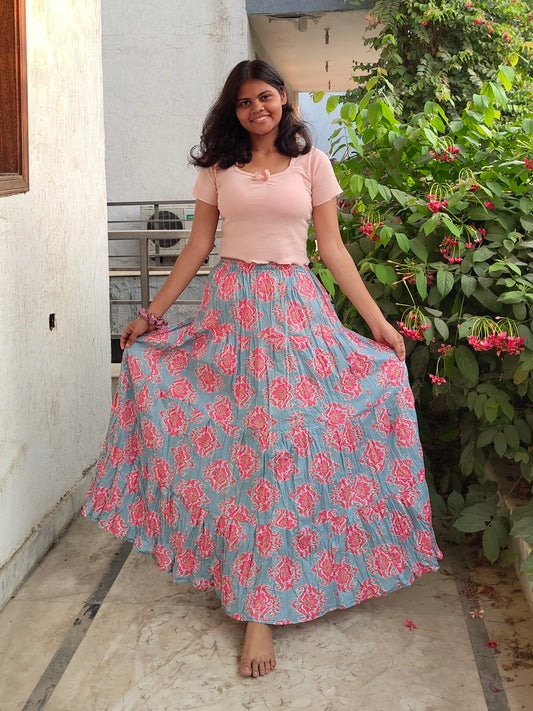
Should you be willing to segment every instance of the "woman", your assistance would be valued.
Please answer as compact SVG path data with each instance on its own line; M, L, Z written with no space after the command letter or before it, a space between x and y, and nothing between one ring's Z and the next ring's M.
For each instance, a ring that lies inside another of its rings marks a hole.
M416 576L436 568L440 553L434 539L413 402L405 367L403 337L387 322L366 289L340 237L335 200L341 191L327 157L312 146L306 126L295 118L282 78L266 62L242 61L231 72L203 127L201 145L190 153L200 173L193 193L197 199L191 237L150 308L125 327L120 343L126 350L108 434L84 513L148 554L177 581L187 581L201 589L214 587L228 616L247 623L239 669L244 676L267 675L275 666L271 625L298 623L410 584ZM312 219L320 255L339 285L372 330L375 343L342 327L323 288L308 268L306 250L308 223ZM219 218L223 220L219 263L211 272L199 312L194 318L169 329L163 317L211 251Z

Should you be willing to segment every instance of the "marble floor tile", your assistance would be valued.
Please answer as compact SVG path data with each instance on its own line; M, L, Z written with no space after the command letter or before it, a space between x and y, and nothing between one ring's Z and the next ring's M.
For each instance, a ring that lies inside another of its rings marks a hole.
M110 560L119 549L123 542L81 516L75 518L63 536L48 553L14 597L19 600L51 600L55 601L68 600L82 602L88 597L108 565Z
M275 640L278 663L276 671L263 679L242 679L237 670L243 627L225 616L210 597L204 605L192 600L197 593L189 589L170 594L167 579L148 558L131 554L47 706L47 711L72 711L72 699L84 689L84 711L166 711L242 711L306 710L323 711L443 711L454 709L487 711L453 581L437 573L423 577L415 586L305 624L275 629ZM405 617L413 619L419 627L412 631L404 627ZM151 572L140 560L151 563Z
M80 607L78 600L64 602L25 600L12 599L0 613L0 710L5 711L18 711L23 708L27 700L74 621Z

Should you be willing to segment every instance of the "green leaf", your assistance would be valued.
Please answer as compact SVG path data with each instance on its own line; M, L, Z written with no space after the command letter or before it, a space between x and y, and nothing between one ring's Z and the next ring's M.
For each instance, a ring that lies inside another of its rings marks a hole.
M521 215L520 220L520 222L522 226L525 230L529 232L533 231L533 217L526 216L522 217Z
M477 532L485 529L486 525L493 515L495 508L487 502L483 502L466 508L462 512L460 517L454 524L455 527L464 532Z
M401 250L406 253L410 251L410 244L409 240L405 234L400 232L396 232L395 235L396 241Z
M396 189L392 189L391 191L394 198L404 207L408 202L412 200L412 197L407 193L403 191Z
M428 235L434 231L440 223L441 215L440 213L435 213L424 223L423 228L425 234Z
M463 497L460 493L456 491L452 491L447 500L447 505L449 510L452 515L458 515L462 512L465 507L465 502Z
M362 176L358 174L353 174L350 179L350 188L354 195L359 195L362 193L364 185L364 180Z
M518 431L513 424L506 424L504 427L504 434L507 444L510 448L514 450L518 450L520 443L520 439Z
M484 245L474 251L473 260L475 262L480 262L489 260L493 255L494 257L494 252L486 246Z
M327 100L326 106L326 110L328 114L333 112L337 107L340 99L340 95L330 95Z
M523 120L522 125L522 129L524 133L528 136L533 136L533 119L529 118L527 118Z
M512 67L503 65L499 66L498 77L499 80L507 91L511 89L514 76L514 71Z
M476 444L477 448L482 448L486 446L494 441L495 435L497 432L495 428L491 427L492 428L483 429L478 437ZM487 401L485 395L485 399L483 402Z
M374 127L377 126L383 114L382 109L381 103L377 102L378 103L372 103L368 105L367 110L367 115L369 123Z
M455 359L460 372L470 384L475 385L479 382L479 367L476 358L470 349L463 345L459 345L455 351Z
M443 213L441 216L442 221L448 228L452 232L454 236L460 236L462 233L462 228L456 225L447 214Z
M499 432L495 435L494 442L494 446L495 450L500 457L504 455L507 450L507 441L505 436L503 432Z
M427 249L425 245L420 238L414 238L409 241L411 250L422 262L426 263L429 255Z
M439 318L434 318L434 324L436 329L442 338L443 340L447 340L449 336L449 329L445 321Z
M421 298L424 300L426 299L428 294L427 287L427 278L424 272L420 271L416 271L415 281L417 290Z
M392 194L390 188L384 185L378 185L378 190L379 194L383 199L384 201L388 202L391 200Z
M530 200L532 199L526 197L522 197L519 201L519 204L521 212L525 214L529 214L532 211L533 207L533 200Z
M499 558L499 562L504 568L513 564L516 557L515 552L508 548L501 551Z
M464 294L468 297L473 294L477 287L477 279L472 276L464 274L461 278L461 288Z
M510 534L515 537L521 538L522 539L531 545L533 545L533 516L525 516L515 523L511 530Z
M488 96L495 103L501 107L507 107L507 97L502 87L494 82L486 82L481 89L481 93Z
M370 197L373 201L377 197L379 190L379 186L378 182L374 179L370 178L365 178L364 180L366 188L368 191Z
M314 103L318 103L319 102L324 98L325 92L321 91L317 91L312 94L312 98Z
M454 277L452 273L447 270L443 269L437 269L437 289L441 296L445 296L453 289L454 283Z
M394 270L390 265L376 264L375 269L375 273L378 279L382 284L391 285L395 282L397 276Z
M341 108L340 114L343 119L350 122L353 122L355 118L357 113L357 109L356 105L350 102L344 102Z
M526 362L521 362L518 366L515 371L513 377L513 381L515 385L517 385L524 382L528 379L531 368L531 365Z
M500 544L497 532L495 531L493 527L489 525L484 531L482 540L483 552L487 559L492 563L494 563L498 557L500 552Z
M335 281L332 275L328 269L319 269L316 273L322 283L324 287L333 298L335 291Z

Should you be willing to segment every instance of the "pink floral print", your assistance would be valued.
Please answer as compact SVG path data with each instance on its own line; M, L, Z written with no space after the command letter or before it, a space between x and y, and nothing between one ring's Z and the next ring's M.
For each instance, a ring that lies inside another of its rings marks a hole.
M107 435L83 512L115 535L126 538L178 581L188 581L199 589L215 589L226 612L235 619L279 624L298 623L411 584L417 575L436 569L440 554L434 538L413 400L404 364L388 349L342 327L322 286L307 268L288 265L252 265L224 259L211 272L196 318L146 335L126 351Z

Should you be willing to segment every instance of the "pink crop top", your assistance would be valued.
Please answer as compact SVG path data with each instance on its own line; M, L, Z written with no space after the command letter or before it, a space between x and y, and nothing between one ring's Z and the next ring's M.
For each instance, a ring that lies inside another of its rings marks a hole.
M222 237L219 256L250 262L306 265L309 261L306 250L308 229L313 207L328 201L342 192L327 155L313 147L309 153L291 159L288 168L278 173L249 173L235 166L222 170L215 167L201 168L193 192L195 198L218 207L222 221Z

